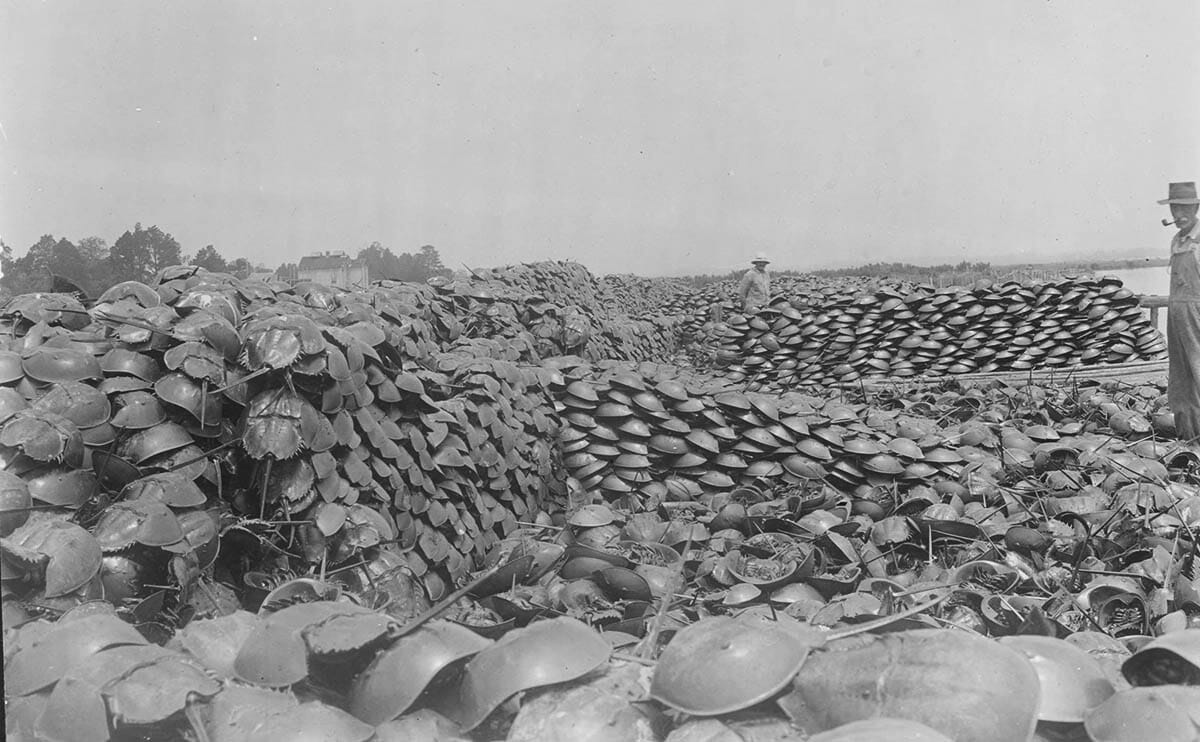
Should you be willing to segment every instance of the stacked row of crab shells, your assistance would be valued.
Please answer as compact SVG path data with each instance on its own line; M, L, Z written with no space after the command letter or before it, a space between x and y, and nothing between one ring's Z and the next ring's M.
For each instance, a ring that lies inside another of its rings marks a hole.
M789 275L773 275L771 279L772 303L785 301L800 310L819 312L823 307L839 305L879 290L897 292L903 295L935 292L934 287L905 281L884 278L846 277L831 278L807 274ZM715 308L724 317L742 310L736 299L737 280L728 280L706 284L699 288L678 282L671 284L671 295L660 305L663 314L683 316L683 331L690 337L707 337L710 333L711 323Z
M459 318L432 287L376 286L356 294L316 286L281 287L183 268L164 272L154 287L129 282L112 288L89 313L68 296L20 296L7 309L10 348L1 355L5 483L22 503L48 510L14 516L5 542L20 559L7 561L6 592L24 601L57 608L104 592L119 601L144 594L137 586L170 580L185 603L188 589L216 557L216 534L234 524L260 535L288 533L280 543L250 539L249 546L284 551L305 562L337 564L355 557L407 568L437 594L466 574L522 517L538 508L555 482L552 446L557 424L543 373L526 361L537 356L532 338L507 342L466 336ZM50 567L34 568L43 556Z
M906 294L887 289L810 309L781 298L752 316L736 314L709 326L711 343L730 380L747 382L752 388L776 389L855 382L864 378L900 378L1122 363L1163 358L1166 343L1140 307L1137 297L1115 277L1091 281L1066 281L1024 285L1013 282L969 290L957 289Z
M472 271L472 281L441 285L438 290L463 293L478 298L483 297L491 305L485 311L494 320L493 337L512 336L512 328L526 331L536 339L541 357L576 353L593 361L608 359L635 360L663 359L676 351L683 318L669 315L647 297L666 293L666 281L652 281L653 288L642 285L649 292L630 291L624 282L600 280L580 264L566 261L539 262ZM505 315L514 315L518 323L509 322L494 321Z
M993 447L1000 441L988 426L1003 423L995 409L987 410L981 394L950 395L939 403L915 402L889 409L792 392L778 395L744 392L719 381L659 364L575 364L563 360L551 385L562 424L557 443L566 470L583 491L594 492L635 511L669 500L690 500L750 485L780 486L851 494L871 501L942 481L959 481L981 442ZM1149 420L1124 408L1114 413L1111 426L1126 435L1148 435L1153 428ZM1050 433L1034 427L1036 443L1050 442ZM963 432L947 425L956 421L975 420ZM1159 415L1161 430L1170 430L1168 413Z

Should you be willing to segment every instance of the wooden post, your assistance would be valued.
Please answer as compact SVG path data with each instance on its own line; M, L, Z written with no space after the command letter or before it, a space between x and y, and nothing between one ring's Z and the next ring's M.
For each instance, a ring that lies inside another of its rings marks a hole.
M1159 310L1168 307L1169 297L1158 295L1141 295L1138 297L1140 305L1148 310L1151 323L1157 330L1159 318Z

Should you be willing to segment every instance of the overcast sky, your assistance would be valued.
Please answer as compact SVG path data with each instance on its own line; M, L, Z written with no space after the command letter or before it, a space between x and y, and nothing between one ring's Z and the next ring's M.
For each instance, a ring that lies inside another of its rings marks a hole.
M74 240L96 234L111 242L136 222L170 231L189 253L212 242L223 255L274 265L316 250L356 251L376 240L400 253L433 243L451 268L554 258L576 259L598 273L672 274L732 270L761 249L781 268L848 266L876 260L1017 262L1096 254L1165 253L1170 232L1159 225L1168 180L1200 180L1200 4L1194 0L824 0L735 2L514 0L510 2L39 2L4 0L0 12L0 235L20 255L45 232Z

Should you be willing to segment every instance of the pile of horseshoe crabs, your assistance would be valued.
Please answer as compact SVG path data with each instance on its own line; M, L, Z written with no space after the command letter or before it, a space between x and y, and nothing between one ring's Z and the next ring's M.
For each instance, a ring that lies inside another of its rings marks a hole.
M594 275L576 263L548 262L472 271L467 279L353 287L244 281L192 267L166 268L150 284L123 282L87 304L68 294L19 295L0 310L0 574L3 597L5 725L8 740L485 740L852 741L1200 741L1200 453L1177 442L1162 379L1137 383L1069 374L1074 365L1161 357L1162 338L1137 315L1136 299L1111 280L953 289L795 278L756 316L734 314L725 286L698 292L674 281ZM957 374L1003 367L1063 367L1054 384L977 381ZM1041 335L997 350L987 332L1022 338L1025 323Z

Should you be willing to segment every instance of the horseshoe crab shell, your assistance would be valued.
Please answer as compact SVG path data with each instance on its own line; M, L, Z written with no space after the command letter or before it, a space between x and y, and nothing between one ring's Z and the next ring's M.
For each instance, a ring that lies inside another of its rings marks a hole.
M116 400L118 409L111 421L112 425L119 428L139 430L149 428L166 421L166 413L157 396L148 391L127 391L119 395Z
M1017 635L999 638L999 642L1024 653L1033 665L1040 679L1041 695L1038 716L1041 721L1078 723L1083 721L1088 711L1103 702L1115 692L1099 662L1084 650L1064 640L1046 636Z
M30 458L45 462L62 462L72 466L80 466L83 458L83 439L79 428L65 417L50 412L28 409L19 412L9 419L0 430L0 445L18 448Z
M121 498L127 500L154 499L174 508L182 508L197 507L204 504L207 497L192 480L176 472L161 472L144 476L124 487L121 493Z
M700 620L675 634L663 652L655 669L650 688L651 697L679 711L698 716L713 716L743 709L764 701L785 688L807 658L812 647L788 631L757 621L741 621L726 617L713 617Z
M73 620L59 622L38 642L17 652L7 664L4 675L6 696L19 696L31 694L55 684L76 664L99 651L115 645L143 645L148 643L134 627L113 615L96 614Z
M27 376L38 381L46 383L77 381L88 379L99 379L103 377L103 373L98 362L94 356L77 350L57 348L48 348L42 346L23 359L22 366Z
M358 676L350 692L349 710L359 719L370 724L379 724L398 717L411 706L439 672L454 662L473 655L493 644L464 626L448 621L436 620L401 638L377 655L369 667Z
M5 470L0 469L0 537L5 537L9 535L28 520L29 511L25 509L32 505L32 498L27 484L23 479Z
M124 348L114 348L101 357L99 362L102 369L106 375L123 375L132 376L151 383L159 378L162 374L162 370L158 362L151 356Z
M53 688L45 709L37 722L36 729L39 738L56 742L102 742L109 739L109 713L101 693L103 687L129 673L138 667L174 655L169 651L154 644L124 644L108 648L87 657L75 664Z
M64 416L81 429L92 428L108 421L111 414L111 406L107 397L96 388L80 382L63 382L52 385L46 393L32 405L33 409L47 411Z
M116 551L126 548L135 542L148 546L164 546L182 541L183 532L177 518L167 505L158 500L147 498L115 503L105 510L94 530L97 541L106 552Z
M1185 629L1164 634L1141 648L1122 665L1122 673L1134 686L1146 686L1173 683L1200 685L1200 629Z
M60 519L30 521L12 533L9 538L14 545L47 557L44 572L44 589L47 597L57 597L71 593L85 585L99 572L101 561L101 550L98 542L92 534L75 524Z
M476 654L467 664L454 703L441 711L461 726L464 732L477 728L502 703L516 693L533 688L574 679L595 669L608 660L612 648L596 631L576 619L562 617L533 623L525 628L511 631L493 645Z
M186 429L174 422L165 422L153 427L139 430L119 445L118 453L121 457L139 465L151 458L181 449L194 443L193 437Z

